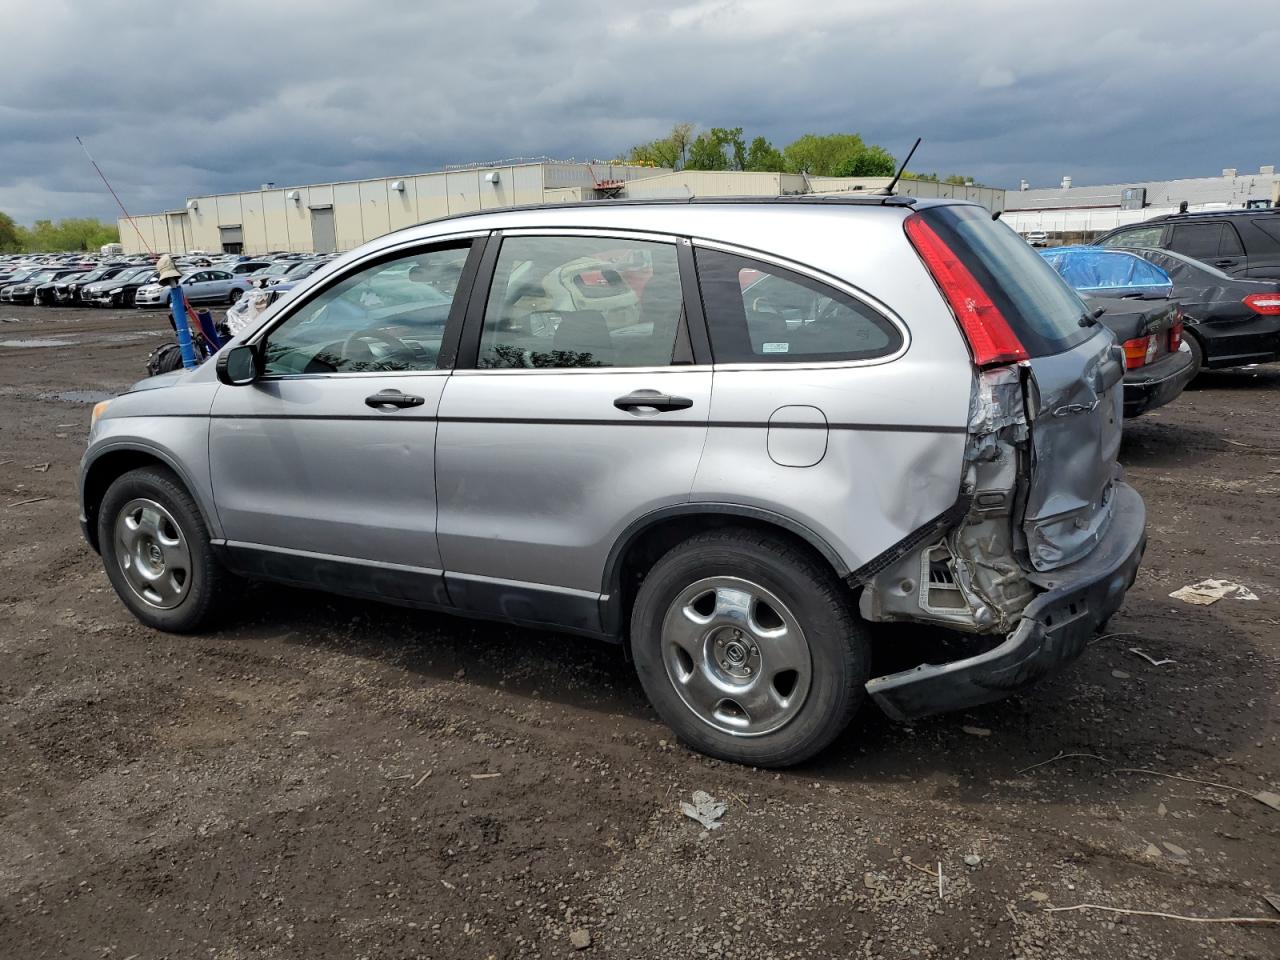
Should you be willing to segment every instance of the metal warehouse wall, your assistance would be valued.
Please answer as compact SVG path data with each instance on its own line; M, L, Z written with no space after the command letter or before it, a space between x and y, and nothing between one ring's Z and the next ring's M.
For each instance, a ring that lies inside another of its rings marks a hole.
M253 191L191 198L183 210L134 218L135 229L125 220L119 221L121 240L127 253L204 251L221 252L228 241L242 243L244 253L346 251L393 230L445 216L514 205L596 198L603 181L625 181L622 196L635 199L699 196L770 196L883 189L890 178L835 178L760 172L674 171L617 164L531 163L461 169L410 176ZM957 186L930 181L902 180L897 192L917 197L951 197L978 202L994 212L1004 209L1005 191L993 188Z
M1079 185L1068 187L1039 188L1010 192L1009 210L1052 210L1077 207L1120 207L1124 189L1145 188L1147 203L1153 206L1175 208L1184 200L1192 209L1203 208L1207 203L1230 207L1242 207L1247 200L1266 200L1280 181L1273 165L1264 165L1256 173L1225 169L1222 176L1100 185Z
M980 204L994 213L1005 209L1005 190L993 187L956 185L935 181L903 178L897 185L894 193L921 198L940 198L964 200ZM862 178L840 177L809 177L809 182L814 193L836 193L850 191L872 192L884 189L892 181L891 177Z
M774 196L807 192L805 178L800 175L762 172L729 172L684 170L676 172L667 172L627 182L624 195L630 199L660 199L708 196Z
M662 171L627 165L568 163L534 163L479 167L399 177L190 197L185 210L136 217L117 221L126 253L203 251L222 252L224 240L238 236L246 254L274 251L312 252L323 248L326 225L331 221L333 246L337 251L346 251L391 231L449 215L522 204L540 203L573 192L578 197L593 196L597 181L633 179Z

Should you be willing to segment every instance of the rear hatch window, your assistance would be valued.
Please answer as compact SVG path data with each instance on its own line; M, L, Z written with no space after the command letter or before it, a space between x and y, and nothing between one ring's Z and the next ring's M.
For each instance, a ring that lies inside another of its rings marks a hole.
M1080 322L1088 311L1081 299L1025 240L1005 225L991 219L991 215L982 207L956 205L927 208L923 215L985 289L1031 356L1042 356L1062 352L1088 339L1094 331Z

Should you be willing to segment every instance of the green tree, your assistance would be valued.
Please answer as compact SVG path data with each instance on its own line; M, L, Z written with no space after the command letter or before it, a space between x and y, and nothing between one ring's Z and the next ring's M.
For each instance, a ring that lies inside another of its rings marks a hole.
M861 154L866 149L861 137L855 134L837 134L823 135L805 134L786 146L783 151L789 172L810 174L816 176L833 176L847 162Z
M38 220L29 228L17 227L17 248L25 252L45 252L96 251L104 244L119 241L119 232L116 225L104 223L94 218L67 218L56 223L47 219ZM0 226L0 249L4 249L2 224Z
M668 136L634 146L621 158L620 162L677 169L684 165L693 136L694 124L687 122L675 124Z
M972 180L972 178L962 175L957 175L953 174L946 177L943 182L954 185L964 185Z
M0 211L0 252L22 252L20 229L10 216Z
M876 145L865 146L860 153L846 158L837 166L835 175L853 177L891 177L896 171L896 160L884 149Z
M685 168L693 170L743 170L746 163L746 150L741 127L733 128L714 127L696 137L690 145Z
M746 161L744 167L748 171L771 172L783 172L786 167L786 161L781 151L777 150L765 137L755 137L746 152Z

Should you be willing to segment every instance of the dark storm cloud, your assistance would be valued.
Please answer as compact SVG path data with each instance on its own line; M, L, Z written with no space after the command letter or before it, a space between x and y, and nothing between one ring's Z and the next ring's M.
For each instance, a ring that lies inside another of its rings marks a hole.
M854 130L900 154L917 134L926 137L916 169L967 173L991 184L1052 183L1068 172L1078 183L1215 174L1223 165L1248 169L1280 159L1267 123L1271 53L1280 37L1270 3L1236 3L1229 19L1205 3L924 3L709 0L681 3L518 2L460 3L379 2L333 8L312 2L210 3L50 3L22 8L22 36L0 59L0 208L24 222L39 216L114 215L114 208L73 139L81 134L132 210L147 212L176 207L189 195L253 188L265 181L293 184L421 171L450 163L518 156L609 157L686 119L704 125L741 125L780 144L802 133Z

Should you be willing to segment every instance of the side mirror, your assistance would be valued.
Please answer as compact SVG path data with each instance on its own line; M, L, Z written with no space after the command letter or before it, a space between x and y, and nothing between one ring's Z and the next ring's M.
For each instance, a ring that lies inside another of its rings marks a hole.
M254 346L244 344L219 351L216 362L216 374L219 381L224 384L235 386L251 384L258 379L262 371L258 351Z

